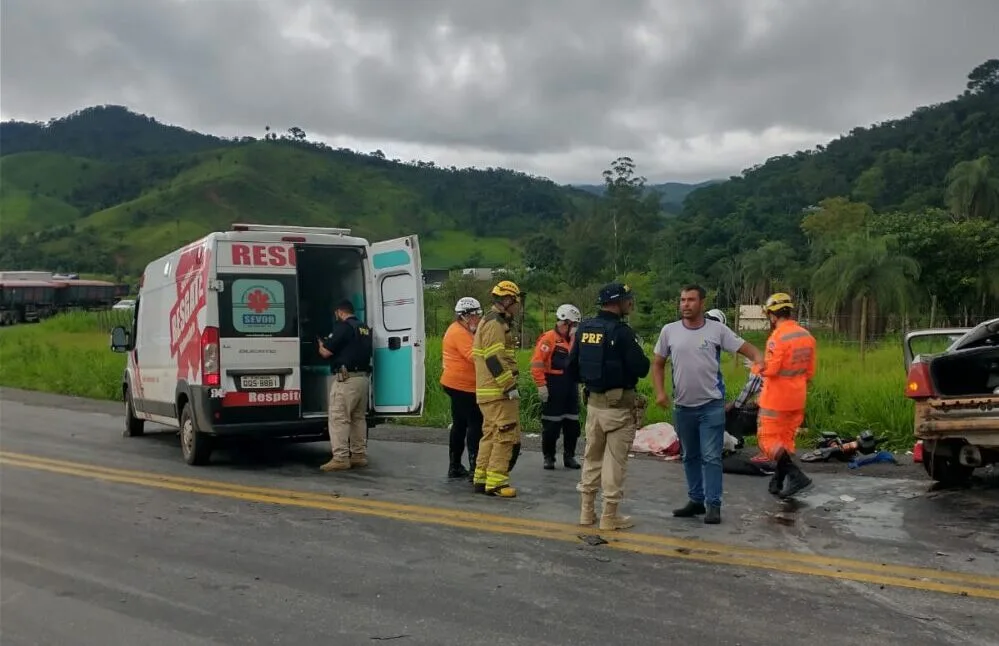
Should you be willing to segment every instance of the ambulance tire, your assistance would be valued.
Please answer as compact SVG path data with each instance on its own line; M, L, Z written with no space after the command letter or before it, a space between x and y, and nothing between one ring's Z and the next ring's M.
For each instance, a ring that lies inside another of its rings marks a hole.
M131 437L142 436L144 433L144 420L139 419L134 416L134 411L132 403L130 390L127 387L124 391L124 422L123 437Z
M208 464L213 450L212 439L209 435L197 430L193 418L190 405L185 404L180 414L180 427L181 447L184 460L188 465L201 466Z

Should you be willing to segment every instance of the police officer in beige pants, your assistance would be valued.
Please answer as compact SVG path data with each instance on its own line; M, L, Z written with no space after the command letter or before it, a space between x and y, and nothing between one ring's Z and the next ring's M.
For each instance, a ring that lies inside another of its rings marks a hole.
M353 304L347 300L339 303L335 309L336 322L330 335L319 341L319 354L330 361L331 373L328 407L328 420L332 455L332 459L320 467L324 471L338 471L367 465L366 449L367 435L366 417L369 399L371 361L373 348L371 330L355 316Z
M634 332L623 320L634 308L633 294L627 285L612 282L601 290L598 299L601 309L595 317L583 321L578 328L569 357L567 373L578 382L583 382L587 409L585 432L586 442L581 479L577 489L581 494L581 525L590 526L596 523L595 501L598 490L603 491L603 508L599 526L602 531L625 529L634 526L629 517L618 515L618 507L623 497L628 455L646 406L645 399L635 391L638 381L649 373L650 364Z

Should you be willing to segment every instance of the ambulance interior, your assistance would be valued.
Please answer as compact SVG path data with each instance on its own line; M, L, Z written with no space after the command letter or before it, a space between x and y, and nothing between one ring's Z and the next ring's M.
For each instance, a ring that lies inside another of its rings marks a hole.
M301 404L303 416L325 416L327 412L328 382L330 375L330 363L318 354L318 338L330 334L334 321L334 307L343 299L352 301L358 319L366 321L362 249L355 247L337 247L306 245L296 245L301 379Z

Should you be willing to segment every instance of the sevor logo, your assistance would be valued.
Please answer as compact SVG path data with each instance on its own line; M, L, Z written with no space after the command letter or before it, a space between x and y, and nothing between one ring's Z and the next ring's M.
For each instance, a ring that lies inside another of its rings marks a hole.
M280 281L269 279L238 279L233 282L233 318L236 329L242 333L269 334L279 333L285 326L284 287Z

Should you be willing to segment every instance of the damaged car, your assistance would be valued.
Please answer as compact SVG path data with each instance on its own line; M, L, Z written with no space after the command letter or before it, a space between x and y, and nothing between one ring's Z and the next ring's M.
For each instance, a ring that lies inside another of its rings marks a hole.
M907 373L905 396L914 401L914 434L923 444L923 465L932 479L943 484L956 485L967 483L976 468L999 463L999 317L970 328L942 328L910 332L904 339L904 357ZM913 352L913 341L935 338L952 341L942 352L917 354Z

